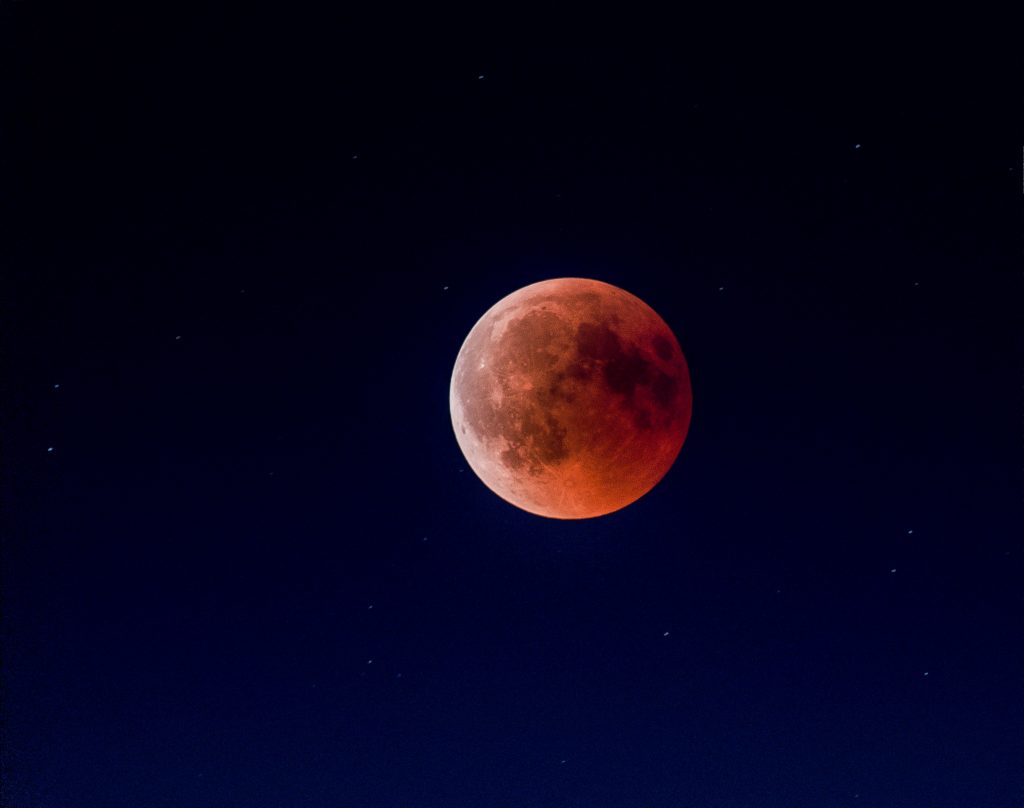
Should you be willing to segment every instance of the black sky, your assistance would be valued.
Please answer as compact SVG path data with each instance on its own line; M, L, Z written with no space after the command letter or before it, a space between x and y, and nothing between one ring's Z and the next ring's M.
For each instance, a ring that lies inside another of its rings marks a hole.
M508 14L376 20L321 8L50 7L27 2L0 4L4 35L3 238L3 804L13 806L614 806L1018 808L1024 798L1020 277L1020 80L983 40L943 39L923 26L811 24L818 33L785 45L755 20L745 34L701 20L524 20ZM599 278L638 294L674 328L691 367L695 406L690 434L674 469L646 498L610 517L571 523L539 519L498 500L467 468L452 434L447 407L449 375L460 344L478 317L499 298L528 283L561 275Z

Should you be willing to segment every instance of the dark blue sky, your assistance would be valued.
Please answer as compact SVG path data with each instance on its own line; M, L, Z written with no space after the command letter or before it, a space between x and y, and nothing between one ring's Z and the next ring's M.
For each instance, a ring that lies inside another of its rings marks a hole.
M1020 277L1020 88L965 33L957 52L865 26L853 48L824 35L800 48L704 23L515 24L509 19L374 21L320 9L206 7L48 10L26 2L2 7L9 99L4 153L3 434L3 805L18 806L423 806L1018 808L1024 798ZM449 375L462 339L486 308L521 285L560 275L600 278L640 296L672 326L688 358L694 391L693 425L676 465L650 494L618 514L580 522L547 521L508 506L473 476L454 441L447 408Z

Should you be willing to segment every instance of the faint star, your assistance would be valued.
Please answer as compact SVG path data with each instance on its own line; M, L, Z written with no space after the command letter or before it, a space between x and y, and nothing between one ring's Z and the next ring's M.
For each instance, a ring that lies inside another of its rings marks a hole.
M175 338L176 342L177 341L181 340L182 337L180 335L176 335Z
M922 674L926 677L929 676L929 672L927 671L926 671Z
M896 572L896 568L892 568L891 570L890 568L890 573L894 573Z
M54 451L54 447L48 447L47 450L48 453L52 453Z
M443 286L443 290L447 291L449 288L449 286Z
M854 145L854 149L858 151L861 147L861 145L862 144L858 143Z
M908 529L907 532L909 534L913 534L913 529Z
M718 291L724 291L724 286L720 286L719 288L718 286Z
M374 607L373 603L372 605L371 603L368 607L369 610L372 610Z
M369 659L366 664L369 665L373 663L373 660L371 659Z
M484 74L479 74L477 77L478 80L482 80L485 78Z
M663 633L663 637L667 637L670 635L670 631L666 631Z
M53 385L53 389L58 389L60 388L60 384L58 383Z

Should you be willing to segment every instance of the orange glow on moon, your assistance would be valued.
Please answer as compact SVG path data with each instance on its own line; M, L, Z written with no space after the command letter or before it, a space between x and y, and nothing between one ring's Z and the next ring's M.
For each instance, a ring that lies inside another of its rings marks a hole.
M549 518L578 519L600 516L624 508L651 490L671 468L685 440L691 417L692 395L687 362L672 331L656 312L638 298L614 286L590 279L566 278L537 282L510 294L487 311L468 334L455 363L450 388L451 415L457 441L472 469L493 492L523 510Z

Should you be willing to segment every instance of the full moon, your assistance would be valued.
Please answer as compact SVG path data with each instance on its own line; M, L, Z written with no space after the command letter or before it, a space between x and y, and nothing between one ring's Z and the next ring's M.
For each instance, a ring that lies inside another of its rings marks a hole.
M652 489L670 469L685 440L691 417L692 395L687 362L671 329L649 305L618 287L591 279L563 278L539 282L517 290L491 307L470 331L456 359L450 386L450 411L457 441L471 468L492 491L510 503L533 514L560 519L582 519L608 514L631 504Z

